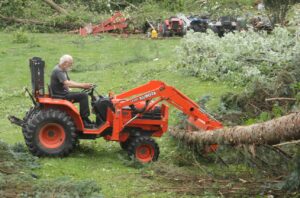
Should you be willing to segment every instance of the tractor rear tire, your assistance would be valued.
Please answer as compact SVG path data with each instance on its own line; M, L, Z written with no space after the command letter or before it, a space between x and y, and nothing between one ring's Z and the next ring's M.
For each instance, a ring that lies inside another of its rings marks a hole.
M140 136L132 139L129 144L127 149L129 157L138 161L141 163L147 163L155 161L157 161L159 154L160 153L158 144L152 138L145 136Z
M63 157L69 155L76 145L77 141L77 135L75 131L75 126L73 121L71 117L66 113L62 111L55 109L50 109L48 110L40 110L36 113L28 120L26 130L23 131L26 144L33 155L41 157L47 156L48 157Z
M35 108L31 107L26 113L23 119L27 124L27 121L33 117L39 110ZM27 134L27 128L25 124L23 127L22 125L22 131L23 137L26 132Z

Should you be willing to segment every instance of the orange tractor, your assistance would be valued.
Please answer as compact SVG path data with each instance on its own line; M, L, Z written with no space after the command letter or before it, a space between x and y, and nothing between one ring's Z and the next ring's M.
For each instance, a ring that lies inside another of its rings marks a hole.
M96 115L95 128L91 129L84 128L83 122L75 105L70 101L57 97L53 95L50 88L47 94L45 93L44 82L44 61L39 58L32 58L30 62L32 89L32 94L27 90L30 95L34 105L26 114L22 120L13 116L8 117L11 123L21 126L26 144L33 155L40 156L60 157L67 156L75 147L79 139L93 139L102 137L108 141L114 141L119 142L122 148L127 151L129 156L143 163L145 163L157 160L159 155L159 147L152 137L160 137L168 130L168 107L165 103L171 104L188 116L188 122L192 125L203 130L210 130L222 128L222 124L204 113L197 104L176 89L160 81L153 80L143 85L117 95L111 94L108 98L95 93L96 91L95 87L88 90L84 90L91 98L91 104L93 111Z

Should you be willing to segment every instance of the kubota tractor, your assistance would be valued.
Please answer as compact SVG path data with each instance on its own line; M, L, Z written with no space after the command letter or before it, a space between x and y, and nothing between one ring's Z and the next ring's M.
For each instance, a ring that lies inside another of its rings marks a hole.
M24 138L29 150L33 155L40 156L60 157L67 156L74 148L80 139L93 139L102 137L109 141L114 141L119 142L122 148L127 151L129 156L134 158L143 163L145 163L157 160L159 155L159 147L152 137L160 137L168 130L168 106L163 101L173 105L188 116L188 122L199 129L206 130L211 130L223 127L221 123L211 118L201 110L198 105L176 89L160 81L152 81L123 93L116 95L110 94L108 98L95 93L96 91L95 87L84 91L91 97L91 104L93 111L96 115L95 128L91 129L84 128L83 122L81 118L78 110L72 102L65 99L60 96L54 96L48 86L49 91L45 94L44 79L44 67L45 63L42 59L35 57L30 60L30 64L32 88L32 94L27 90L34 104L29 110L22 120L13 116L8 117L11 123L21 126Z
M181 19L177 17L170 17L170 18L165 20L164 23L160 26L159 30L161 33L163 37L169 37L175 35L180 36L184 36L186 34L186 30L184 26L184 21Z

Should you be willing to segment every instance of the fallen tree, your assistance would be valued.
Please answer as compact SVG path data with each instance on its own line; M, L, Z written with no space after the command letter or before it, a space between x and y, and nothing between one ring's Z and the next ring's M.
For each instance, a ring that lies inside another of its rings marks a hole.
M62 29L72 29L80 27L84 24L83 23L79 23L73 22L64 21L60 23L58 23L54 21L42 21L31 19L24 19L12 17L5 16L0 14L0 20L2 20L6 22L7 23L12 23L25 24L41 26L45 26L50 27Z
M176 138L185 142L188 144L209 145L215 144L238 145L242 144L253 145L265 145L263 144L272 145L278 144L281 142L285 142L300 139L300 112L297 112L275 119L262 123L255 124L247 126L239 126L228 128L224 128L216 130L210 131L196 131L190 132L182 130L176 129L170 130L170 134Z
M4 20L8 22L12 22L24 24L40 25L44 25L46 24L45 22L32 19L23 19L12 17L5 16L0 14L0 19Z

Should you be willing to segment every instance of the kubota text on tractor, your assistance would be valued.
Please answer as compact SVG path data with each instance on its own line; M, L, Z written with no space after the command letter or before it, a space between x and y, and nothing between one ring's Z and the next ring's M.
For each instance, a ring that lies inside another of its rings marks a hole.
M117 95L111 94L108 98L95 93L95 87L88 90L82 90L90 95L92 108L96 116L96 127L92 129L84 128L83 122L81 118L78 110L72 102L58 96L53 95L50 88L48 94L45 93L44 82L44 61L36 57L30 60L30 64L32 88L32 94L27 90L30 95L34 105L26 114L22 120L12 116L8 117L11 122L22 127L22 131L25 139L26 144L33 155L40 156L47 156L60 157L67 156L75 147L79 139L93 139L102 137L109 141L115 141L119 142L122 148L128 152L129 156L136 158L140 162L145 163L157 160L159 155L159 147L152 137L160 137L168 130L168 106L162 102L166 102L176 107L188 116L189 123L202 130L210 130L221 128L222 124L204 113L197 104L176 89L160 81L152 81L123 93Z

